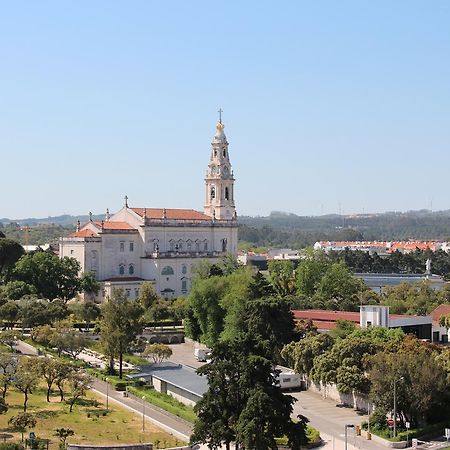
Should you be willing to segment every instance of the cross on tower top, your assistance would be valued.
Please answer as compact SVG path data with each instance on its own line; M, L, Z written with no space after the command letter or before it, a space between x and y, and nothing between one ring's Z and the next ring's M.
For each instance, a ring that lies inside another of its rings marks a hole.
M223 110L221 108L218 110L219 116L219 122L221 125L222 121L222 116Z
M125 207L128 208L128 197L126 194L124 198L125 202Z

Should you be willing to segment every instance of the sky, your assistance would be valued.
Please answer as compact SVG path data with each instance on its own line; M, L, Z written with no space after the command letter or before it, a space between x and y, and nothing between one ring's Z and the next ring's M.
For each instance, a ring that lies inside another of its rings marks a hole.
M447 0L329 1L142 1L0 1L0 216L14 219L70 214L101 213L120 209L127 194L130 206L203 209L204 180L219 107L222 111L236 183L235 193L238 215L266 215L274 210L306 215L361 213L418 209L449 209L450 127L450 4Z

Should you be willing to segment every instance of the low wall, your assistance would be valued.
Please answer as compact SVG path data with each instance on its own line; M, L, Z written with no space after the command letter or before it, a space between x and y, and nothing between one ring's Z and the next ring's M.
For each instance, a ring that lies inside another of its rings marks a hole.
M153 450L153 444L149 443L143 444L132 444L110 445L87 445L71 444L67 444L67 450L107 450L111 449L118 450Z
M362 395L354 393L348 394L344 394L339 392L335 384L325 385L321 383L316 383L310 381L306 383L307 388L309 391L321 394L325 398L329 398L343 405L352 407L356 410L363 411L367 412L369 407L372 411L373 406L370 402L367 396Z

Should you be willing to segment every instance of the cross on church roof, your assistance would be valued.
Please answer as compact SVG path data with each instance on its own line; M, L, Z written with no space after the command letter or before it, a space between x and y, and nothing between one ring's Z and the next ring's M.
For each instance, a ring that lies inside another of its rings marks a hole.
M221 108L218 110L219 116L219 123L222 123L222 115L223 111Z

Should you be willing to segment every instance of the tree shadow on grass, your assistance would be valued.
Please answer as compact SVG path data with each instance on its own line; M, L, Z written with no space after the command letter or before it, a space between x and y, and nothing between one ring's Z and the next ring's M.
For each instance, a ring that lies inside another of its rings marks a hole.
M80 406L89 407L93 407L97 408L100 404L97 400L93 399L90 399L80 398L76 400L74 404ZM66 400L66 404L70 404L70 402Z
M55 417L61 414L61 411L53 410L39 410L41 411L33 412L32 413L36 418L41 419L46 419Z

